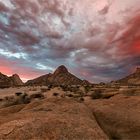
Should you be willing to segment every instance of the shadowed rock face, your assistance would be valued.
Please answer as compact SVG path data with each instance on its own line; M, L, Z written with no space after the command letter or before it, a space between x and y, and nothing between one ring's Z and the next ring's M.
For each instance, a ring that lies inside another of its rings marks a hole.
M3 88L13 86L13 84L9 77L1 73L0 74L0 88Z
M62 73L65 74L63 73L68 73L68 72L67 68L63 65L62 65L58 67L54 73L55 76L56 74L56 76Z
M107 100L101 100L91 101L86 103L88 107L92 110L95 117L97 121L100 126L104 131L110 138L110 139L115 140L138 140L140 139L140 96L131 96L117 95Z
M22 85L23 85L23 83L19 76L16 74L15 74L10 77L14 84L15 85L19 86Z
M35 79L27 81L26 85L78 85L89 84L89 82L85 81L82 80L78 78L69 72L68 71L66 67L62 65L63 66L59 66L53 74L47 74Z
M27 105L19 105L6 108L0 109L0 139L15 139L26 140L31 139L46 140L96 140L94 139L101 140L105 140L109 138L106 135L98 125L93 115L90 111L84 104L77 102L73 100L65 99L46 99L39 101L35 101Z
M134 73L129 75L130 76L128 76L117 81L116 82L118 83L128 85L126 84L140 85L140 68L138 67Z
M8 87L15 86L23 85L23 83L19 76L16 74L12 75L14 76L9 77L1 73L0 74L0 88L4 88Z

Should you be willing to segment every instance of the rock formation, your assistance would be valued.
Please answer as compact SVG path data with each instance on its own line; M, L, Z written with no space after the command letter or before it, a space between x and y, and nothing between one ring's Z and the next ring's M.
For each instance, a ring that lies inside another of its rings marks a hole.
M15 86L19 86L23 85L23 83L19 76L20 75L15 74L10 77L13 82L13 83Z
M13 86L12 80L7 76L1 73L0 74L0 88L4 88L8 87Z
M29 139L30 140L32 139L37 140L95 140L93 139L100 140L107 140L108 138L106 134L103 131L98 125L93 115L90 111L85 105L80 103L73 100L65 99L44 99L46 100L35 101L31 103L26 105L22 105L12 106L8 108L4 108L0 109L0 139L14 140L16 139L25 140Z
M18 86L23 85L23 83L19 76L16 74L12 75L14 76L9 77L1 73L0 74L0 88L5 88L14 86Z
M82 80L78 78L69 72L65 66L61 65L62 66L59 66L53 74L47 74L35 79L27 81L26 85L83 85L88 84L90 83L84 80Z
M126 77L119 80L114 83L120 83L118 84L128 85L128 84L132 85L130 84L135 85L140 85L140 67L138 67L135 72Z
M95 117L97 121L100 126L109 137L112 140L139 140L140 138L140 110L140 98L139 94L137 97L136 95L132 96L126 96L119 94L107 100L98 100L90 101L86 102L87 106L92 110Z

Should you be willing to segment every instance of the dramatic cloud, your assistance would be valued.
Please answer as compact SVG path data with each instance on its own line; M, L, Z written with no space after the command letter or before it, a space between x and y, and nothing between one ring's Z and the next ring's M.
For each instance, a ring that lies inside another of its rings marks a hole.
M58 66L62 64L66 65L72 73L74 73L81 78L89 80L93 82L108 81L118 79L130 73L135 67L140 65L140 1L138 0L85 0L12 0L0 0L0 71L9 75L17 72L24 80L36 77L43 74L54 71L53 70Z

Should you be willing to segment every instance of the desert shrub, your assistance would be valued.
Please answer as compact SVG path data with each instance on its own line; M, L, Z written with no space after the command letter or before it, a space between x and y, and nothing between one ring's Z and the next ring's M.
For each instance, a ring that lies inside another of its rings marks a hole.
M53 96L58 96L60 94L58 93L53 93Z
M19 96L23 94L22 92L18 92L14 94L17 96Z
M43 99L44 97L45 96L41 93L37 93L30 95L30 99L34 99L38 98L39 99Z
M33 88L30 90L34 91L37 91L37 88Z
M136 94L136 89L130 89L122 91L122 95L123 94L127 96L135 96L136 95L135 92Z
M33 86L34 87L30 87L29 90L30 91L37 91L37 88Z
M100 89L96 89L91 95L91 98L94 99L98 99L102 98L102 91Z
M65 94L62 94L61 97L64 98L65 98Z
M48 85L48 89L49 89L53 88L53 85Z
M63 91L71 91L72 93L72 87L64 86L62 87Z
M4 97L4 98L2 102L2 107L8 107L14 105L16 105L16 99L12 96L8 96Z
M82 98L81 96L79 100L83 102L84 100L83 96Z
M73 94L69 94L66 96L70 97L73 97Z
M90 91L91 87L89 86L85 86L85 91L86 93Z
M13 97L15 96L6 96L5 98L4 96L4 101L9 101L15 98Z
M49 90L46 88L42 88L40 89L42 93L47 92Z
M4 99L2 101L2 107L7 107L20 104L25 104L30 103L30 99L26 93L23 93L18 96L8 96L4 97Z
M16 98L15 97L16 101L16 104L25 104L30 103L30 99L28 95L29 94L24 93L22 94Z
M102 98L104 99L108 99L116 95L112 92L108 92L110 93L106 93L102 94Z
M76 98L80 98L82 96L79 94L74 94L73 97Z
M73 93L79 97L83 97L84 95L85 94L81 91L76 91L78 92Z

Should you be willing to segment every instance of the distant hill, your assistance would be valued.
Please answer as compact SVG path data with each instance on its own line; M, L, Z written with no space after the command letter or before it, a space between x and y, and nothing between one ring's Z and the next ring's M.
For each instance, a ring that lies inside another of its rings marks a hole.
M117 81L116 82L116 83L123 84L129 84L136 85L140 85L140 67L138 67L135 72L129 75L128 76Z
M5 88L15 86L19 86L23 85L23 83L19 76L16 74L13 75L9 77L8 76L1 73L0 74L0 88Z
M35 79L27 81L25 84L26 85L82 85L89 84L89 82L85 80L82 80L78 78L69 72L67 68L63 65L62 65L58 67L53 74L50 73L39 77Z

